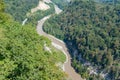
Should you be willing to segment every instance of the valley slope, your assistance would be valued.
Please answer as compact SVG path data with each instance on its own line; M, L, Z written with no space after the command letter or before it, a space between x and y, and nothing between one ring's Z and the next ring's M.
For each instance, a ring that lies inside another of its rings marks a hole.
M62 14L54 16L47 21L44 25L44 30L48 33L53 35L60 39L64 40L67 44L73 58L72 61L72 65L76 70L77 72L81 74L83 78L90 79L94 80L99 78L101 80L102 78L103 77L110 80L119 79L120 77L120 63L119 65L120 57L120 12L119 14L120 9L120 5L114 6L115 5L110 5L102 4L91 1L76 0L72 0L68 6L63 12ZM93 68L95 69L98 74L97 76L96 73L92 72L91 68L90 67L92 66L94 66ZM78 53L74 53L75 49L77 49ZM86 62L89 64L84 64ZM89 68L87 66L91 66L89 67ZM90 71L88 70L89 69L90 69ZM103 74L105 75L100 75ZM90 73L90 77L89 75Z
M60 51L56 49L51 46L51 41L45 37L43 36L39 36L36 31L35 27L32 26L28 24L23 26L18 22L16 20L15 22L11 15L5 12L5 8L3 0L0 0L0 80L51 80L61 80L65 79L65 73L55 64L60 62L62 62L61 63L65 61L65 57L63 53ZM59 57L60 56L62 57Z

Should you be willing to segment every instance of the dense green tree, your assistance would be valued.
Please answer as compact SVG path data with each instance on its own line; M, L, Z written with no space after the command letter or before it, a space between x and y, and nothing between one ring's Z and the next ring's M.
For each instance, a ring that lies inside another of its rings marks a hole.
M52 42L45 37L41 36L40 37L37 33L35 29L35 28L30 25L22 26L17 22L13 21L13 19L11 19L10 15L6 14L8 13L3 12L4 8L1 8L2 6L1 3L3 4L4 3L0 0L0 6L1 9L0 14L0 80L63 80L64 78L64 72L56 66L56 63L60 62L64 62L65 58L64 54L60 54L62 53L58 51L53 48L51 51L53 52L51 53L49 52L44 50L44 42L46 42L46 45L50 47L51 43Z
M67 0L51 0L52 2L56 4L59 8L63 9L68 5L69 1Z
M0 0L0 11L3 11L4 9L4 5L3 0Z
M44 25L44 29L46 32L56 36L57 37L65 41L69 48L69 42L73 43L72 44L72 47L74 48L74 46L76 47L79 52L76 56L76 58L78 58L77 56L80 55L86 60L90 62L94 65L98 67L99 70L105 69L109 69L108 73L110 74L110 71L109 73L111 67L120 67L119 65L115 65L113 64L119 62L120 56L120 4L118 4L115 6L110 4L110 5L106 3L105 4L101 3L99 3L89 0L91 1L85 0L72 0L68 6L63 12L62 14L53 16L53 17L48 20ZM77 71L78 68L76 68L77 64L80 65L73 60L73 65ZM71 55L73 55L73 51L71 51ZM118 68L114 71L117 72ZM70 50L75 50L70 48ZM116 77L114 76L113 76L114 78ZM119 77L115 78L118 79L118 78Z
M5 4L6 2L5 7L6 5L5 12L6 12L12 15L14 19L20 22L22 22L27 16L27 12L28 14L31 10L33 8L37 6L39 2L39 0L4 0Z

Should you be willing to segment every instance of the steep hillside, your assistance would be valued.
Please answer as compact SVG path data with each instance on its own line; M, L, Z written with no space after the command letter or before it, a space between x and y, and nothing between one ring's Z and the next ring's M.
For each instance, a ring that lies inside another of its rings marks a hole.
M28 16L26 14L31 11L32 8L37 6L39 2L39 0L4 0L6 7L5 11L13 16L14 19L18 21L22 21Z
M4 2L6 3L5 8L5 12L11 14L13 17L13 19L21 23L26 19L27 19L27 23L29 24L33 24L31 25L34 26L38 23L36 22L45 16L53 13L54 13L54 8L52 3L48 4L47 2L46 7L48 5L50 8L48 10L44 10L36 9L36 10L33 8L40 8L39 5L40 2L41 4L40 0L5 0ZM33 10L35 10L34 14L33 11Z
M27 24L32 24L30 25L34 26L36 25L38 20L39 20L45 16L50 15L48 14L52 14L56 11L54 11L54 5L52 4L54 3L59 6L59 7L63 9L68 3L68 1L64 0L4 0L5 4L6 2L5 8L6 6L5 11L6 12L12 15L14 20L15 20L21 23L26 19L27 19ZM50 7L46 10L42 9L41 10L37 8L40 8L40 6L44 8L45 4L48 8L48 6ZM42 5L41 3L40 5L38 4L42 2L40 1L47 1ZM52 1L54 2L52 3L48 3L51 2Z
M64 62L65 58L64 54L62 54L59 51L52 48L51 51L46 51L45 48L45 43L49 48L51 44L51 41L44 37L37 34L35 28L30 25L22 26L17 22L13 21L13 20L10 15L4 12L4 7L3 0L0 0L0 80L63 80L64 78L64 74L62 70L56 66L56 63L60 62ZM60 56L62 57L59 57Z
M120 79L120 63L119 65L120 59L120 5L112 6L113 5L98 4L92 1L88 0L84 1L85 0L72 0L69 5L63 12L63 13L58 16L57 15L48 20L44 26L44 29L46 32L56 36L57 37L65 41L67 44L71 52L71 54L73 57L73 62L72 64L73 66L76 70L79 73L84 77L88 78L89 79L95 80L98 78L98 75L95 79L95 75L93 75L97 72L99 75L103 73L107 73L109 74L100 75L103 76L105 78L109 78L109 80L113 80ZM89 77L88 73L91 74L92 70L88 71L87 72L87 67L85 67L80 63L85 63L86 61L91 63L91 64L87 66L94 66L95 72L90 76ZM78 53L73 54L73 53L76 48L78 51ZM82 60L80 59L83 58Z

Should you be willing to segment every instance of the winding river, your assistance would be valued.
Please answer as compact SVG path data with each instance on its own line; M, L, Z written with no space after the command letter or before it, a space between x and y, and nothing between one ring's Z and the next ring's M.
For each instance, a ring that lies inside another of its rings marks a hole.
M49 16L46 16L40 20L39 20L36 28L38 29L36 29L38 34L41 35L42 35L48 38L52 41L52 45L54 46L63 52L66 56L66 60L63 65L64 66L64 70L65 72L68 76L68 80L83 80L79 74L75 72L75 71L71 65L71 57L69 53L65 43L62 41L53 36L48 34L43 31L43 25L45 21L51 17L51 15L47 15ZM55 4L54 8L55 6L55 9L58 9L54 11L59 11L54 13L56 13L61 12L61 8L60 10Z

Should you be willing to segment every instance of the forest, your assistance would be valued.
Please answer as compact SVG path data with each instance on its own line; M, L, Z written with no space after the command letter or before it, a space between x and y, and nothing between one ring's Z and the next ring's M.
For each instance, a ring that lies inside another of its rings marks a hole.
M46 45L50 47L51 45L51 41L45 37L41 36L38 35L35 29L35 28L28 24L24 26L23 26L18 22L14 20L13 15L6 13L6 4L2 1L4 0L0 0L0 80L63 80L65 77L65 73L59 68L55 65L56 63L65 61L65 56L58 51L53 48L52 53L49 52L44 50L44 45L46 41ZM26 0L22 0L24 1ZM60 56L62 57L59 57Z
M27 13L31 11L31 8L36 7L38 5L39 1L40 0L4 0L6 8L5 7L5 12L11 14L13 16L14 20L16 20L20 22L24 20L27 16ZM29 4L29 5L28 6L28 4Z
M67 6L65 5L68 5L68 1L66 0L50 0L57 5L58 5L59 8L63 9Z
M32 26L36 26L37 25L37 21L43 18L44 16L54 13L54 7L52 3L48 4L51 8L50 9L45 11L39 10L37 12L33 13L31 13L31 9L36 7L38 5L39 1L40 0L4 0L5 4L5 12L8 13L12 15L14 20L20 23L22 23L22 21L24 21L27 17L28 21L27 19L27 24L31 24Z
M69 4L60 15L55 15L51 18L44 24L44 31L55 36L60 39L65 41L69 48L72 56L72 65L81 76L89 80L96 80L100 79L99 76L92 75L88 75L88 73L87 68L82 66L83 61L80 61L79 58L80 56L87 61L97 68L99 74L102 70L103 71L106 73L108 73L109 80L116 80L120 79L120 4L117 3L117 5L105 3L101 3L95 2L91 0L72 0ZM73 49L73 45L78 51L78 53L74 55L71 50ZM69 46L71 45L72 47Z
M27 24L31 24L32 26L36 26L37 25L37 21L38 21L43 18L43 17L54 13L55 12L54 7L55 6L51 3L47 5L51 6L50 7L50 9L44 11L40 10L39 10L36 12L31 14L27 17L28 19L29 20L25 23Z

